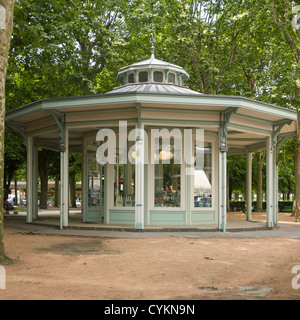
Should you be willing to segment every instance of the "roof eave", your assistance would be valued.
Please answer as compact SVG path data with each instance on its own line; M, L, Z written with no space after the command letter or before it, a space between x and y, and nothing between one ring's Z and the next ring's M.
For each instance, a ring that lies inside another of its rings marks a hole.
M4 120L9 121L21 116L26 115L39 110L60 109L74 106L74 108L87 105L96 105L111 104L119 102L119 97L130 97L130 99L126 99L122 98L123 102L138 102L139 100L157 103L167 103L184 104L184 103L205 105L213 107L214 106L219 106L230 108L235 108L239 107L246 108L256 111L268 113L268 112L283 118L287 118L291 120L297 120L297 111L290 109L262 102L243 97L230 96L207 95L198 93L182 94L175 94L140 92L116 92L112 91L101 95L96 95L71 97L47 99L37 101L13 110L7 112ZM76 103L71 103L72 101L76 101Z

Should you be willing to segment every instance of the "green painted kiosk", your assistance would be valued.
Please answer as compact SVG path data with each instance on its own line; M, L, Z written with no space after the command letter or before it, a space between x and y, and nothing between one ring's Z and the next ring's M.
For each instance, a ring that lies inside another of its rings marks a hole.
M60 228L68 227L69 200L69 153L82 153L82 222L99 222L109 225L131 225L138 229L143 229L147 226L185 226L216 225L218 229L226 231L226 214L227 154L247 154L247 201L251 202L252 183L251 179L252 153L265 148L267 157L267 227L272 228L277 224L278 207L277 202L278 186L277 154L278 146L287 138L297 133L297 115L295 111L238 96L206 95L192 90L184 85L190 76L179 66L156 59L153 50L150 59L132 64L119 70L117 78L121 85L110 92L100 95L61 98L41 100L8 112L6 116L6 125L15 134L22 137L27 147L27 223L31 222L38 217L38 203L37 199L38 181L37 165L38 161L38 147L60 152L61 169ZM248 206L247 218L251 221L251 206Z

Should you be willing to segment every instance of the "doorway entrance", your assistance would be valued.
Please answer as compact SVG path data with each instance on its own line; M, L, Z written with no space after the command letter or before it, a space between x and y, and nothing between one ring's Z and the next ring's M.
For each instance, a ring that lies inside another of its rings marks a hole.
M88 157L87 160L87 189L86 187L87 192L86 211L85 209L86 214L85 218L86 222L103 221L104 217L104 185L105 181L104 176L104 167L100 165L97 161L95 157Z

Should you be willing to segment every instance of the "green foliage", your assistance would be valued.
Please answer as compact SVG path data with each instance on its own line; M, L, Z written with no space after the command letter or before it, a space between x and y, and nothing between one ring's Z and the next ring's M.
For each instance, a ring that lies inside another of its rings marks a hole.
M5 175L7 181L12 181L13 178L16 172L19 168L24 167L24 163L26 162L26 149L23 143L19 138L7 131L5 134L5 150L4 157L5 155L4 172L4 177ZM24 174L22 177L25 178Z
M91 94L96 92L96 77L108 66L115 65L118 58L122 42L123 22L119 15L118 10L122 2L110 0L104 2L94 1L81 1L77 0L67 1L27 0L20 0L16 3L15 16L15 25L10 58L10 75L11 81L18 84L19 89L23 92L22 97L30 97L28 102L23 100L22 104L43 98ZM20 73L22 81L20 81Z
M294 155L295 149L293 139L288 139L280 149L279 148L278 157L279 166L278 171L278 184L279 192L280 192L284 194L290 194L294 193L295 181L295 177L293 168L294 166Z
M212 93L247 96L267 102L290 106L295 87L294 74L295 66L281 32L275 28L269 1L228 1L192 0L170 1L146 1L142 0L122 1L109 0L105 2L88 0L78 1L19 0L16 4L15 15L15 25L11 51L8 83L9 95L13 95L9 104L10 109L42 98L107 92L116 86L115 77L117 70L129 63L148 58L150 54L149 40L152 32L156 38L155 49L156 56L184 67L190 74L189 86L204 93Z
M244 155L237 155L235 156L229 156L227 161L228 169L230 173L229 178L229 185L230 191L229 189L230 194L234 192L239 192L243 194L245 194L246 186L246 156Z
M118 85L115 78L118 69L131 63L150 57L150 37L153 32L155 39L155 57L184 67L190 74L189 86L194 90L209 94L240 95L290 108L299 108L299 103L295 94L299 85L299 60L295 59L295 50L299 49L299 32L291 27L292 14L290 8L296 5L295 1L283 0L235 0L192 0L169 1L139 0L109 0L105 1L93 0L17 0L15 4L14 32L12 40L7 81L7 110L13 109L39 99L57 97L82 95L107 92ZM293 190L295 181L292 174L294 149L287 148L279 154L279 187L282 192L287 190L288 186ZM227 165L234 174L230 174L230 185L233 190L244 191L245 171L245 157L230 157ZM22 159L24 148L20 141L20 148L15 146L15 141L6 136L6 159ZM274 18L274 7L278 16L284 23L297 49L290 47L285 34L276 24ZM56 177L59 163L50 164L49 174ZM255 182L257 157L254 155L253 168L254 191L256 188Z

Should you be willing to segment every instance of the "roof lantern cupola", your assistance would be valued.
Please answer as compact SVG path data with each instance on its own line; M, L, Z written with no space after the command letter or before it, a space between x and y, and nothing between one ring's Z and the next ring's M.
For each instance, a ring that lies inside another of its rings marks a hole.
M155 40L153 36L150 41L151 43L151 55L150 59L144 60L122 68L118 72L117 77L117 81L121 82L122 86L127 85L139 84L143 84L147 83L176 85L180 86L184 86L187 81L189 77L188 73L181 67L158 59L156 59L154 54L155 48L154 49Z

